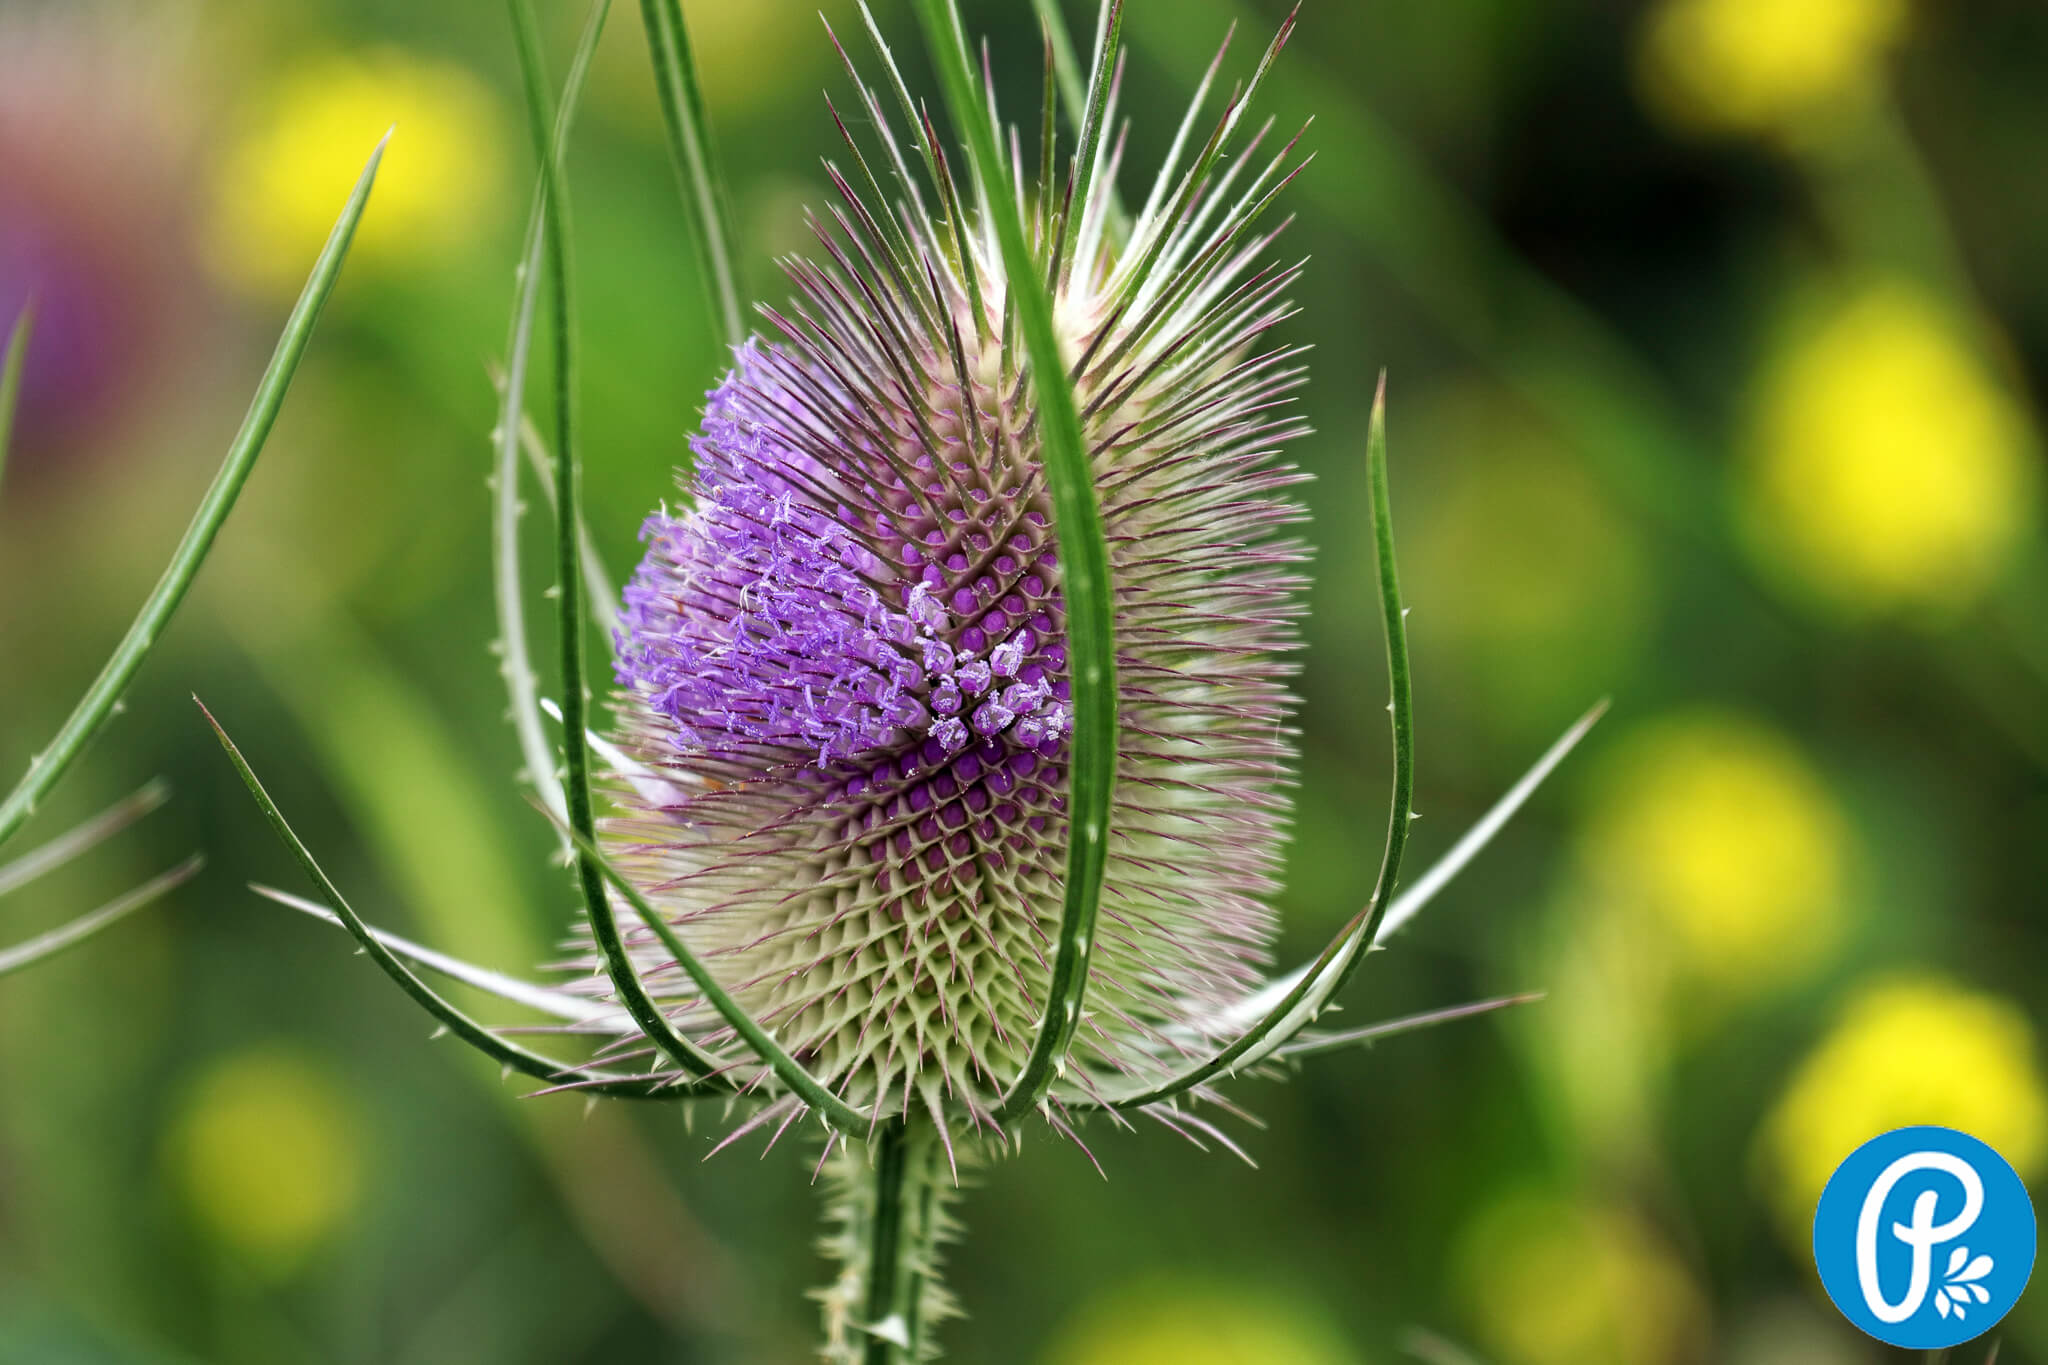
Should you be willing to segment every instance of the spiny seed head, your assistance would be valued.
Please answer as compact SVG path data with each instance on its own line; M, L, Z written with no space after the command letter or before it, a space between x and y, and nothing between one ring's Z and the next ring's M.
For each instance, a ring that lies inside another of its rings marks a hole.
M861 89L904 199L893 207L832 171L844 204L817 225L824 260L786 262L800 299L737 352L695 435L686 510L653 515L618 630L619 742L637 765L621 775L607 847L738 1002L827 1087L864 1112L957 1109L978 1120L1020 1071L1045 1012L1068 858L1069 685L1062 584L1034 397L1002 258L984 218L959 206L1023 183L959 187L927 140L938 184L917 187L871 93ZM1250 990L1267 941L1293 752L1286 690L1302 548L1281 531L1299 512L1278 494L1299 476L1272 457L1301 428L1290 407L1298 354L1263 347L1298 270L1271 265L1254 223L1288 175L1291 146L1267 162L1229 144L1243 110L1234 100L1213 143L1161 182L1120 249L1108 230L1116 148L1097 138L1092 193L1066 217L1059 188L1040 183L1028 223L1076 386L1110 553L1120 737L1103 888L1084 1007L1055 1100L1160 1077L1213 1046L1223 1009ZM731 1033L645 929L630 940L639 968L678 1028L719 1051Z

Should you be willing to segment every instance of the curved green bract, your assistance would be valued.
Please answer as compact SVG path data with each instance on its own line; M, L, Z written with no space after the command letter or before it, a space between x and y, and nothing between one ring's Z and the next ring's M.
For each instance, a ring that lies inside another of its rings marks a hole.
M333 229L290 316L237 435L169 563L123 640L48 747L32 762L26 775L0 804L0 844L15 833L114 712L120 696L141 667L187 593L266 442L322 308L332 290L367 202L386 144L380 141L362 172Z
M1388 831L1380 870L1369 904L1369 912L1362 938L1371 945L1392 901L1413 820L1414 760L1412 676L1392 525L1389 464L1386 437L1386 375L1381 372L1369 421L1367 459L1379 586L1390 683L1394 767ZM1335 995L1349 981L1366 954L1359 952L1341 970L1330 992Z
M994 1112L1001 1122L1027 1111L1045 1096L1069 1049L1080 1016L1105 865L1108 817L1116 775L1118 729L1112 603L1107 546L1076 399L1054 326L1051 299L1032 256L1014 200L997 189L983 196L1003 255L1008 290L1026 347L1037 406L1059 555L1073 708L1069 796L1069 843L1064 905L1044 1018L1023 1069ZM950 0L919 0L918 10L954 125L966 141L974 174L982 185L1003 185L996 133L980 98L958 13Z
M307 875L322 903L331 909L366 954L409 995L450 1032L499 1064L557 1085L573 1085L586 1093L635 1098L683 1098L704 1093L709 1089L584 1069L554 1061L503 1039L454 1006L405 965L351 907L286 820L238 748L208 709L195 699L205 719L272 828Z
M546 807L560 816L566 809L554 753L542 721L524 614L518 547L520 449L526 432L525 386L537 309L547 217L545 192L537 185L530 210L515 287L497 425L494 432L493 517L494 596L499 625L500 669L507 688L510 715L528 778ZM566 154L567 136L601 29L595 10L570 65L552 138L556 166ZM548 122L544 106L536 123L543 129ZM541 475L553 498L550 475Z
M576 846L575 871L594 938L621 1003L650 1042L690 1075L707 1078L720 1070L719 1061L678 1032L647 991L632 962L594 857L595 829L586 720L588 706L579 553L581 470L575 423L575 344L566 191L556 153L558 138L551 129L566 112L566 106L551 121L537 29L528 0L511 0L536 156L540 164L543 240L547 246L549 322L553 333L556 435L557 605L560 654L564 810ZM611 0L595 0L587 33L600 32Z
M582 576L591 609L591 626L602 638L610 640L616 628L619 594L610 571L592 536L587 518L578 527ZM530 416L521 423L520 441L529 465L547 498L552 516L556 491L553 457L546 448Z
M685 213L716 322L721 330L721 351L740 344L746 333L733 250L735 240L729 202L718 163L688 41L686 25L678 0L642 0L642 17Z
M1256 1064L1308 1024L1362 962L1388 909L1403 859L1413 812L1414 772L1412 694L1405 625L1395 561L1385 435L1385 378L1382 374L1369 422L1367 456L1383 623L1387 639L1394 766L1388 834L1372 899L1346 925L1294 987L1254 1026L1210 1059L1159 1085L1103 1099L1106 1108L1141 1107L1178 1095L1239 1067Z

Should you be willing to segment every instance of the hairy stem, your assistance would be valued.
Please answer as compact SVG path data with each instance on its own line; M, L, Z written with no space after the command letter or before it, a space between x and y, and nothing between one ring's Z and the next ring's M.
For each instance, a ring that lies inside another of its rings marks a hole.
M946 1206L956 1186L936 1129L927 1122L895 1119L878 1126L868 1143L844 1142L832 1155L828 1219L833 1226L821 1247L841 1265L834 1283L816 1295L824 1303L825 1360L835 1365L910 1365L935 1358L934 1325L957 1312L938 1281L937 1247L957 1229Z
M866 1238L868 1269L864 1311L866 1323L878 1327L899 1320L898 1298L905 1269L899 1259L907 1217L906 1205L917 1197L908 1177L909 1136L905 1124L891 1123L873 1143L873 1201ZM881 1335L870 1336L864 1354L867 1365L893 1365L900 1349ZM903 1335L906 1345L911 1338L906 1324Z

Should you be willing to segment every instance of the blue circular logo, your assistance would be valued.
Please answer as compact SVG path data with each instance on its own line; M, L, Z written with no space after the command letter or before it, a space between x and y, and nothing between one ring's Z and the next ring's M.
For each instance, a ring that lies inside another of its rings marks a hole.
M1994 1149L1966 1134L1939 1126L1897 1129L1864 1143L1837 1168L1821 1195L1814 1223L1815 1260L1823 1285L1840 1311L1861 1330L1892 1346L1911 1349L1941 1349L1961 1344L1990 1329L2014 1307L2028 1282L2036 1252L2036 1222L2028 1193L2012 1168Z

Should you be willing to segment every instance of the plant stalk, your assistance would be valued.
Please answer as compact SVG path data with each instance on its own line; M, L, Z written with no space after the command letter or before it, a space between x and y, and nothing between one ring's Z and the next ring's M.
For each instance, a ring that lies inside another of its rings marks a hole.
M931 1329L956 1310L938 1281L937 1248L956 1228L945 1205L955 1184L936 1128L926 1121L896 1119L880 1124L867 1144L848 1142L834 1154L828 1220L837 1226L823 1241L823 1249L841 1263L840 1274L832 1285L816 1294L824 1304L825 1360L836 1365L915 1365L937 1355Z
M909 1136L905 1124L893 1122L884 1129L874 1144L874 1204L868 1231L868 1279L864 1319L873 1327L899 1319L899 1290L904 1268L899 1260L907 1203L915 1194L907 1177ZM864 1353L867 1365L893 1365L901 1357L897 1347L880 1334L870 1336ZM903 1337L908 1343L910 1335L906 1321Z

